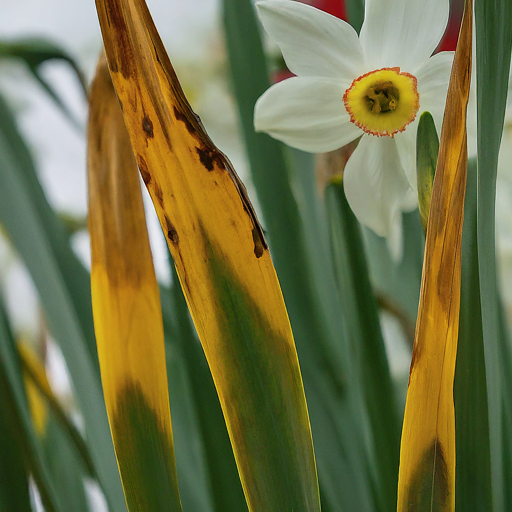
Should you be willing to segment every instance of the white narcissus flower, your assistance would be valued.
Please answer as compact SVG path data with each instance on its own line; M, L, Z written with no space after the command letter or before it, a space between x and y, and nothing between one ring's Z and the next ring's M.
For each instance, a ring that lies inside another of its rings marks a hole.
M291 146L310 152L325 152L335 150L360 137L359 144L347 163L344 173L344 187L348 202L361 223L371 228L380 236L389 236L400 211L416 207L416 136L418 119L423 111L430 111L440 132L454 52L443 52L431 57L445 30L449 14L449 0L366 0L364 22L359 36L348 23L310 6L290 0L265 0L257 3L258 13L265 29L280 48L290 71L297 75L272 86L256 101L254 122L256 130L266 132Z

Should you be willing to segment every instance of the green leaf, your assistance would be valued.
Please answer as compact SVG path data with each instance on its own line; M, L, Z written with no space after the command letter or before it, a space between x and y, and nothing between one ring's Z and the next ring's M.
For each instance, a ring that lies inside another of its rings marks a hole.
M436 129L432 115L428 112L424 112L421 116L418 126L417 137L417 178L419 209L421 217L423 230L426 237L427 226L434 178L436 168L439 149L439 141Z
M13 511L26 512L32 512L30 500L28 481L28 472L24 455L23 437L20 433L17 411L13 410L13 402L10 398L11 392L4 377L4 371L2 368L0 382L0 501L0 512L9 512ZM0 365L3 366L3 357L0 357Z
M67 510L71 510L74 512L90 512L84 486L84 478L88 472L83 463L75 448L70 441L69 437L55 418L53 413L51 413L44 435L41 441L43 445L44 454L54 485L56 492L66 506Z
M44 229L47 240L62 276L60 280L63 292L68 295L73 305L76 318L84 337L93 362L99 375L99 369L97 361L97 352L93 325L89 274L75 255L70 245L68 233L48 202L39 181L29 149L19 132L14 118L5 100L0 95L0 135L10 149L4 159L10 158L16 167L19 182L22 183L34 211ZM6 215L13 216L20 215L20 210L15 209ZM31 262L37 263L37 258L32 258ZM0 215L0 224L5 222ZM42 299L46 298L39 289ZM4 165L0 158L0 167ZM28 270L37 270L35 266ZM22 257L26 256L21 252Z
M86 326L90 306L86 302L91 292L81 295L87 282L81 281L85 272L72 253L58 221L54 218L41 190L37 186L29 155L17 132L16 126L6 104L0 98L0 179L2 183L0 190L0 221L12 242L27 266L40 296L51 332L60 345L69 368L78 402L85 421L86 433L92 458L108 501L114 511L126 510L105 410L96 358L90 338L91 325Z
M341 297L351 340L353 375L360 380L360 384L369 415L370 427L370 452L374 457L375 470L381 510L393 511L396 507L396 492L395 488L398 477L398 471L400 444L400 425L394 391L381 331L377 307L370 281L360 226L346 199L341 179L334 179L326 189L326 200L330 221L332 250L337 282Z
M495 237L495 205L497 160L502 134L510 66L510 58L512 43L512 2L508 0L476 0L475 4L478 118L478 160L477 215L478 255L482 319L489 414L491 461L493 496L495 511L500 512L504 511L502 404L504 399L500 366L499 331L499 313L496 272Z
M348 20L355 30L359 33L364 20L364 0L345 0L345 4L348 16Z
M25 62L34 77L50 96L66 117L79 129L81 124L61 99L59 95L40 73L40 66L50 60L61 60L69 64L72 69L75 73L82 87L85 97L87 94L87 83L84 75L74 60L59 46L45 39L33 38L29 39L20 39L13 41L0 41L0 58L5 57L21 59Z
M454 397L456 425L456 509L493 512L490 458L488 409L486 377L478 268L477 229L477 170L476 159L472 159L468 166L462 247L461 303L456 368L454 386Z
M57 495L47 466L43 454L42 447L34 429L25 393L21 370L13 338L7 320L3 305L0 301L0 396L2 410L7 412L6 414L17 438L17 442L26 464L26 469L32 473L37 484L43 504L48 512L65 512L61 498Z
M403 259L398 263L391 258L385 239L377 236L368 227L363 230L372 283L374 284L380 305L392 311L398 312L406 333L412 329L412 336L409 340L412 346L418 308L424 249L424 237L421 226L421 218L418 210L402 214L403 236Z
M279 277L293 329L300 360L308 404L323 502L332 510L353 510L368 511L373 509L373 498L369 482L361 430L359 424L361 405L346 385L350 380L347 375L349 362L346 332L331 264L310 263L312 254L308 247L324 248L324 262L330 247L322 239L321 231L310 230L302 220L298 202L305 197L309 198L306 204L314 204L315 187L313 169L297 165L297 174L293 173L294 161L300 160L303 153L287 151L284 146L266 135L253 132L253 110L256 100L270 85L260 34L252 3L248 0L223 0L225 30L232 79L253 180L263 213L273 258ZM325 224L325 213L319 207L319 220ZM302 195L295 197L295 185ZM310 173L305 180L303 172Z

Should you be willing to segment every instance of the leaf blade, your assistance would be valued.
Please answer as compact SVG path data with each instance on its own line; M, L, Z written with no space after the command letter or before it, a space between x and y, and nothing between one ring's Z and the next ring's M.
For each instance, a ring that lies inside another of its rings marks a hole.
M105 61L102 55L90 93L90 111L88 137L89 214L92 260L91 281L95 327L104 394L112 435L126 500L129 510L155 512L162 510L182 512L175 466L165 358L164 338L159 293L150 250L137 168Z
M472 23L472 0L467 4L451 75L429 216L420 302L405 413L401 447L398 494L398 511L453 511L455 506L455 415L453 401L453 389L459 321L461 265L461 245L467 165L466 113L471 72Z
M138 1L98 0L97 7L113 81L123 106L124 117L141 172L152 198L169 245L188 304L212 371L230 435L246 498L251 511L275 510L318 511L319 507L318 487L309 421L295 347L282 295L262 231L243 186L228 161L211 142L185 98L144 2ZM272 465L259 464L260 460L272 461ZM250 393L256 384L257 393Z

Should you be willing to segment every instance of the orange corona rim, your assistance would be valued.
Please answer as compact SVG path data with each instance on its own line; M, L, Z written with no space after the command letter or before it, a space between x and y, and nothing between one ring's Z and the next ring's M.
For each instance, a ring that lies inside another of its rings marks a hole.
M404 131L407 125L414 121L419 108L419 95L417 89L417 80L412 74L401 72L399 67L394 68L384 68L367 73L354 80L343 96L345 106L352 122L367 133L377 136L388 136L393 137L396 133Z

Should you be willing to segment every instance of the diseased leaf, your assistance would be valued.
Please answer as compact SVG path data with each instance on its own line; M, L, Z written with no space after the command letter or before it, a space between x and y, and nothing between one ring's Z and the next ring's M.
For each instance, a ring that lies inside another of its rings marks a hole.
M459 322L461 271L461 245L467 165L466 113L471 73L472 29L472 0L466 6L461 32L454 60L448 93L428 223L420 302L402 435L398 493L398 512L453 512L455 507L455 419L453 399L453 389Z
M243 186L228 160L213 144L187 102L143 0L97 0L97 7L112 79L123 108L124 118L141 173L151 195L177 269L178 275L211 370L225 417L247 502L251 511L318 511L320 507L315 464L308 415L295 347L283 299L264 236Z
M175 465L165 359L164 335L158 286L154 272L136 163L131 148L105 60L102 55L90 93L90 111L88 136L89 204L89 229L91 237L92 262L91 279L94 319L103 389L113 439L127 505L130 512L181 512Z

